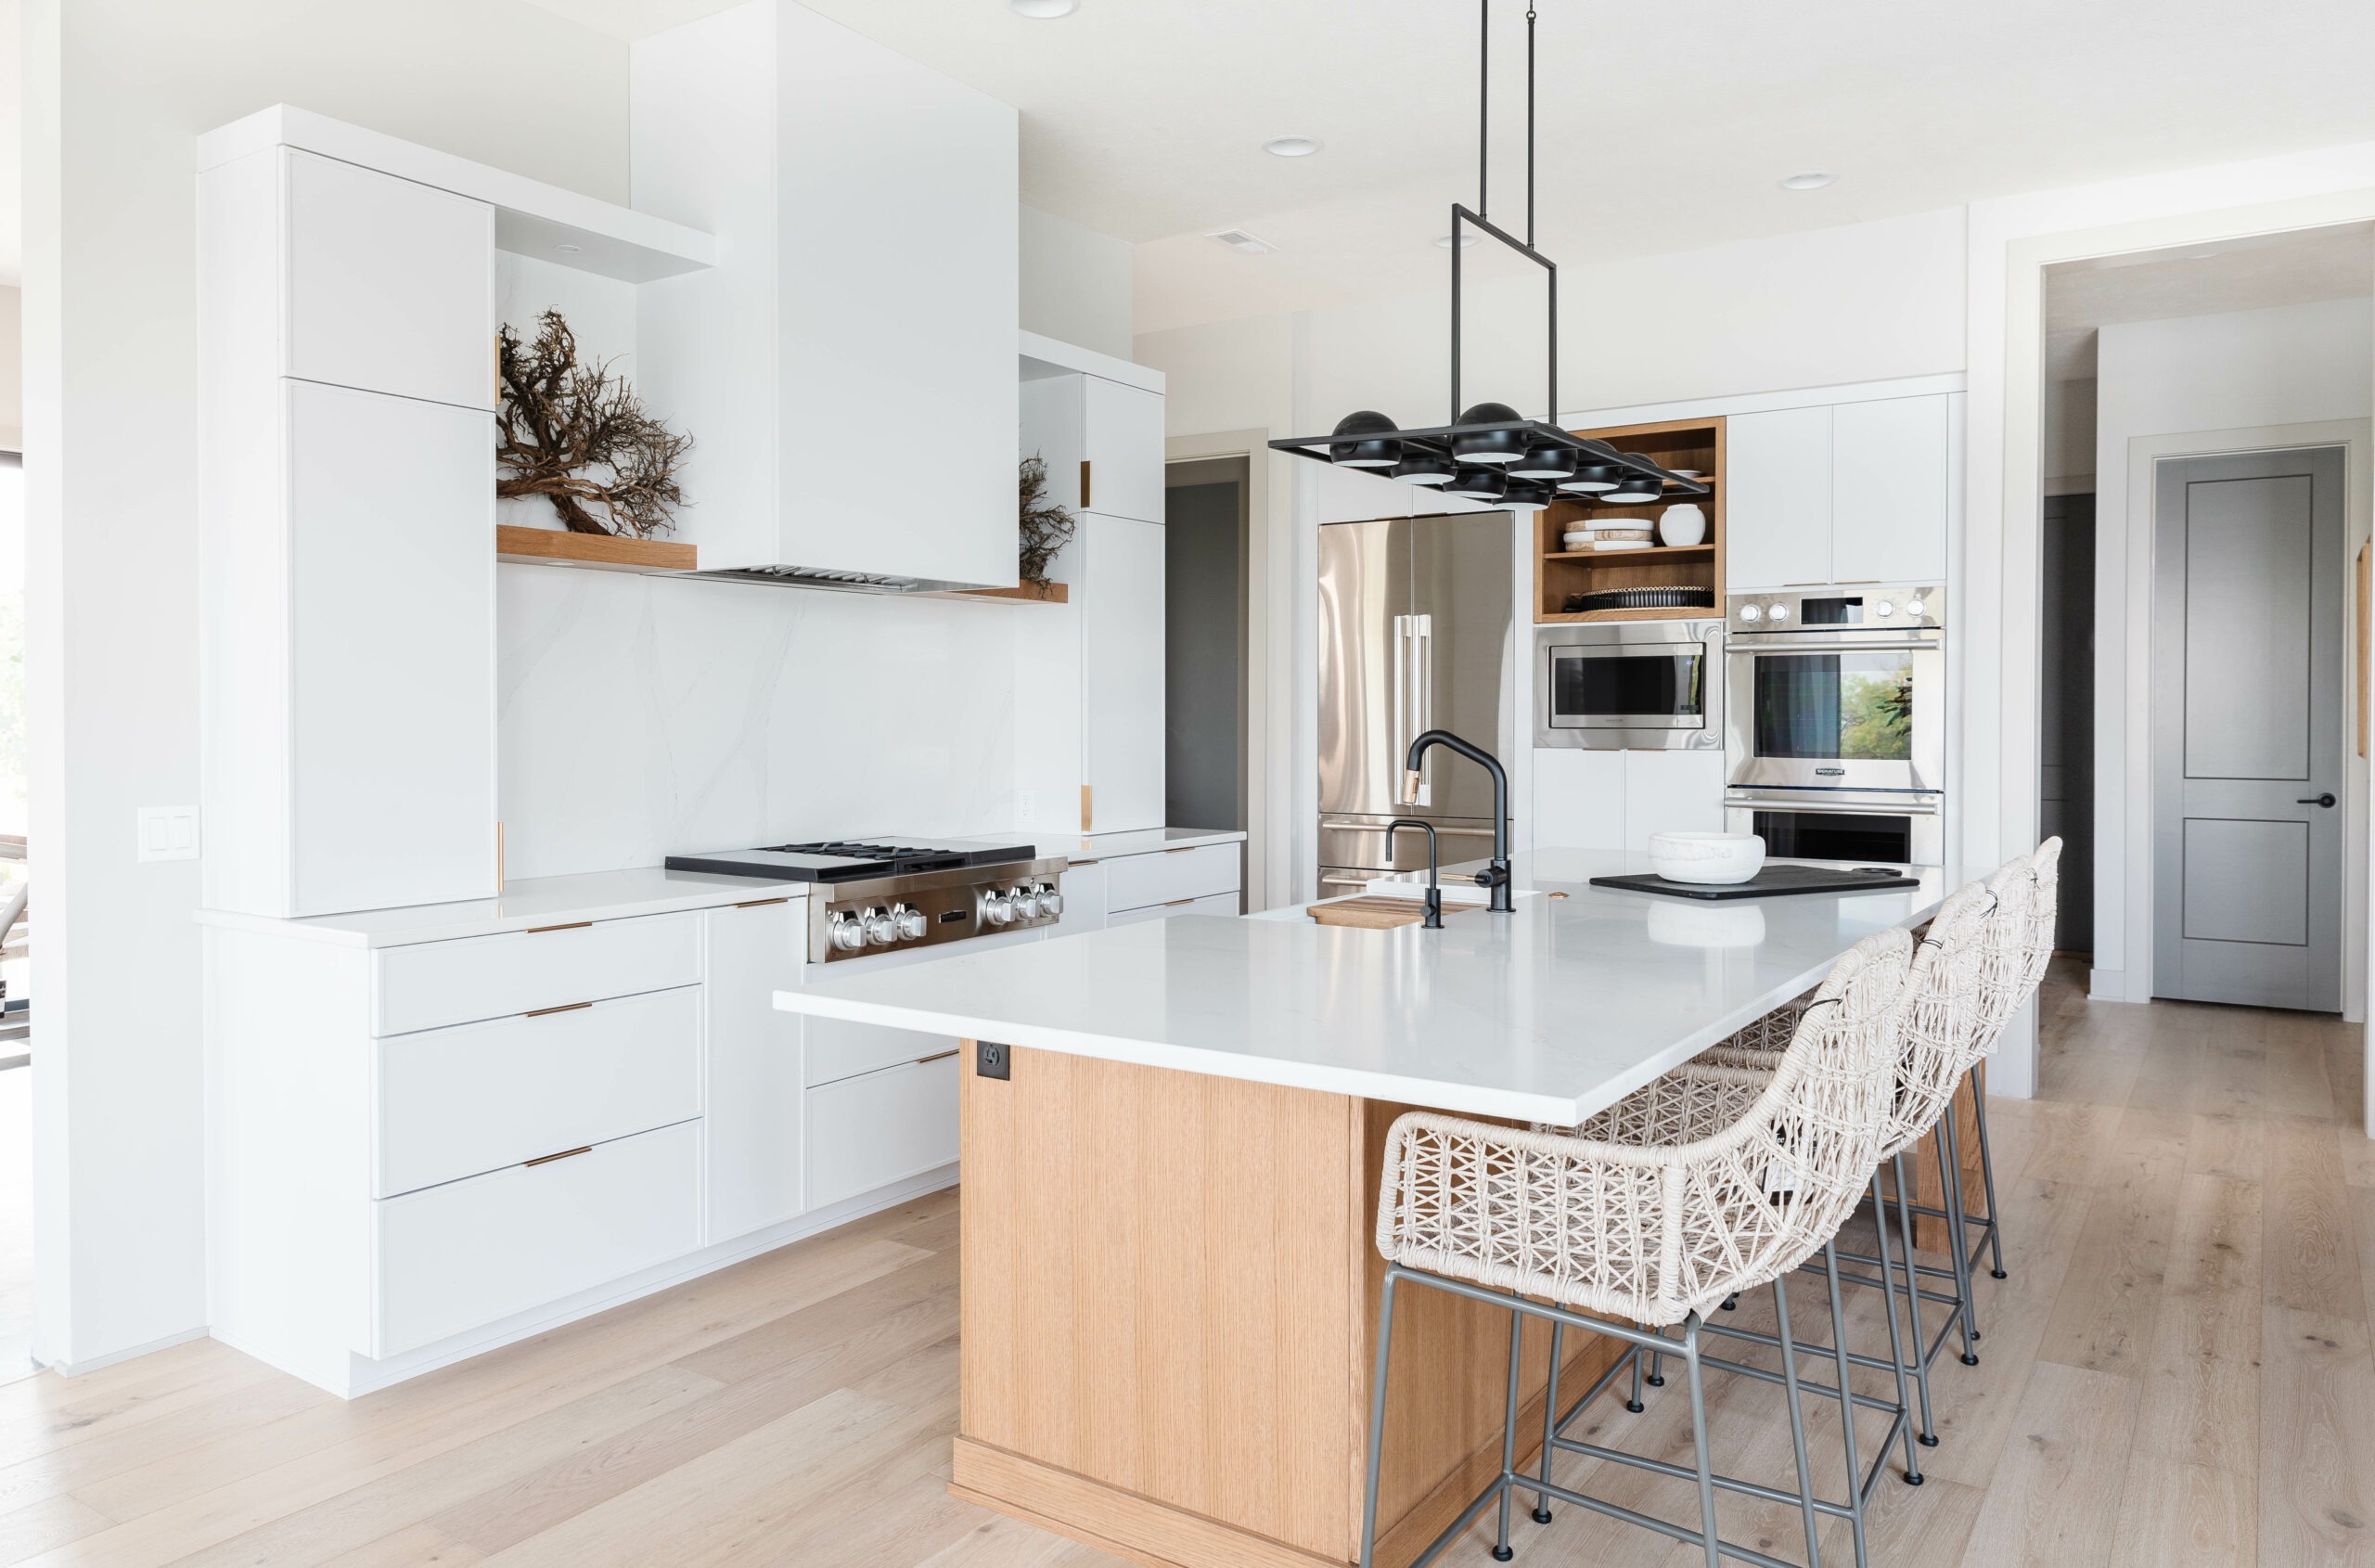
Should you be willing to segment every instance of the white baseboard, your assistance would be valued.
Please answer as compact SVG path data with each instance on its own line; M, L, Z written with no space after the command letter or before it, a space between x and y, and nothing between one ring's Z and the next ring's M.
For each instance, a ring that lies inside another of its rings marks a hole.
M205 1327L199 1326L135 1345L76 1361L45 1360L36 1352L32 1358L46 1369L69 1378L77 1376L206 1337L209 1331Z
M766 1228L687 1255L400 1356L379 1360L350 1354L342 1373L286 1364L226 1335L216 1334L225 1343L340 1397L352 1399L558 1328L956 1184L959 1166L952 1163Z

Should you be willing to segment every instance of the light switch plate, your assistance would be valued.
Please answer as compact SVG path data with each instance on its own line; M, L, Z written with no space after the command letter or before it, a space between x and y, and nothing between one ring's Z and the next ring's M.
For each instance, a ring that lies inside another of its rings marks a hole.
M199 808L193 805L177 806L145 806L136 808L138 857L139 862L194 859L199 857Z

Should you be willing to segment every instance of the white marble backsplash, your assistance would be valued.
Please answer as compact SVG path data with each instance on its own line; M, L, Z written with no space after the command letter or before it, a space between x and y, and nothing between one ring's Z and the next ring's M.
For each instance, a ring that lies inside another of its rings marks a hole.
M499 788L508 879L654 866L672 851L756 845L833 834L963 835L1008 831L1026 820L1016 809L1018 617L1025 606L889 598L507 563L498 568Z

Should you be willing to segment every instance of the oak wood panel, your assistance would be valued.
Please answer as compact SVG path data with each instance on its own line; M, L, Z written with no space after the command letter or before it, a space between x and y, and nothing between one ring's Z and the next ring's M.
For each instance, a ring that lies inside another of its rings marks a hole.
M696 571L697 546L686 543L499 524L496 529L496 559L521 562L578 565L643 572Z
M1419 901L1391 895L1376 895L1352 898L1338 903L1311 905L1306 910L1312 919L1317 924L1367 929L1394 929L1421 923L1425 912ZM1446 903L1442 906L1444 918L1479 909L1482 906Z
M1536 541L1534 618L1539 623L1723 616L1726 578L1726 418L1717 416L1574 431L1611 443L1620 451L1641 451L1667 468L1696 467L1710 482L1710 495L1636 504L1588 504L1564 498L1534 512ZM1675 551L1661 547L1637 552L1567 552L1560 546L1563 532L1594 523L1653 526L1666 506L1685 501L1697 504L1707 513L1709 533L1705 545ZM1714 608L1695 611L1666 609L1570 612L1560 609L1570 593L1652 585L1690 585L1712 589Z

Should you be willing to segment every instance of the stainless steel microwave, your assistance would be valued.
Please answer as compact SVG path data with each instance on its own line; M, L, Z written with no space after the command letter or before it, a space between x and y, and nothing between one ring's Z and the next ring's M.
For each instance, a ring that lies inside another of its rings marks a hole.
M1537 627L1535 640L1534 744L1603 750L1719 749L1723 744L1724 684L1721 668L1725 625L1721 619L1548 624Z

